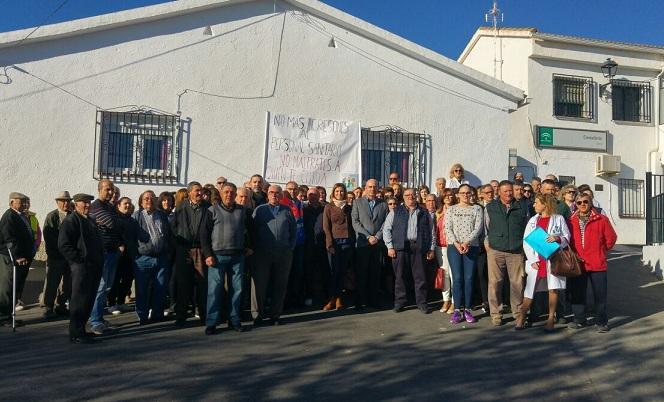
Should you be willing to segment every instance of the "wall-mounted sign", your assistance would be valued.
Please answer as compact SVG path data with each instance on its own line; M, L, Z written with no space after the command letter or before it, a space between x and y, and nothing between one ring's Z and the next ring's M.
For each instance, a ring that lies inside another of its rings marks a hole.
M600 131L560 128L536 126L535 131L536 140L538 146L544 148L560 148L584 150L607 152L607 131Z

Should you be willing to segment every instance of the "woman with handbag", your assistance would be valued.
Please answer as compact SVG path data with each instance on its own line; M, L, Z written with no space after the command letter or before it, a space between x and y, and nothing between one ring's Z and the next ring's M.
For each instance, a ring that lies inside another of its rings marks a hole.
M587 286L589 281L593 291L595 310L595 322L598 332L604 333L609 331L606 308L607 300L607 262L606 253L616 244L617 236L608 218L593 208L592 198L589 194L581 193L575 198L576 210L569 220L569 225L571 233L571 247L582 261L582 274L575 278L571 278L569 289L571 293L572 305L572 310L574 314L574 321L567 326L571 329L578 329L586 324L585 310Z
M352 227L351 214L352 209L347 200L347 191L345 185L341 183L337 183L333 186L329 203L324 206L322 222L325 237L325 242L331 269L331 274L329 282L328 303L323 307L325 311L343 308L341 293L344 287L344 280L346 272L351 266L353 254L353 246L355 242L355 234Z
M442 274L440 288L436 288L442 290L443 304L439 312L450 314L454 311L454 305L451 301L451 270L447 255L447 240L445 234L445 214L450 207L455 204L455 196L453 190L449 189L444 189L441 195L441 202L435 214L436 227L435 225L436 237L435 255L438 268L437 277Z
M514 328L516 330L524 329L527 313L530 308L535 292L548 291L548 318L544 327L545 331L550 332L554 330L555 322L555 314L558 301L558 290L566 288L566 277L554 275L551 271L551 261L542 257L524 240L523 247L526 258L526 266L525 270L527 275L525 291L520 315ZM556 201L553 195L547 194L536 194L534 201L534 207L536 214L530 218L524 233L524 239L538 227L543 229L548 235L546 242L558 242L561 248L567 247L570 240L570 233L566 222L563 216L555 213L556 209Z

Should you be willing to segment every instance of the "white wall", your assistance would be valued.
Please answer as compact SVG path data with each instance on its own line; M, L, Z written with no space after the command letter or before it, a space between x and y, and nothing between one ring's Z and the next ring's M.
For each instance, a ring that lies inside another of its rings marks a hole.
M532 42L530 38L526 37L499 36L497 39L491 36L480 36L473 49L466 57L463 64L491 76L501 80L511 85L521 89L528 93L528 79L529 75L527 62L528 58L532 52ZM494 71L494 60L498 60L496 66Z
M188 93L181 98L182 118L192 121L183 152L187 168L181 184L191 180L211 182L220 174L239 184L254 173L261 172L267 111L361 121L364 127L388 124L432 136L431 178L447 174L451 163L458 161L483 182L506 170L508 113L458 98L430 84L422 84L423 79L501 108L515 108L515 103L319 19L290 12L286 16L276 91L272 97L284 14L278 8L274 15L272 1L246 3L168 19L0 50L0 59L5 65L15 64L107 109L127 105L145 105L174 113L177 107L177 94L188 88L226 96L253 97L257 99L231 99ZM53 196L60 190L95 193L97 184L93 177L95 108L16 70L9 70L12 83L0 86L0 124L5 130L0 145L5 154L0 160L0 195L19 190L29 195L40 218L54 207ZM123 194L135 198L143 189L153 188L156 192L181 186L119 184ZM332 34L373 55L360 54L343 45L335 49L327 46ZM305 23L306 19L330 34L320 34ZM203 27L211 25L215 36L203 36ZM491 153L497 158L484 158Z

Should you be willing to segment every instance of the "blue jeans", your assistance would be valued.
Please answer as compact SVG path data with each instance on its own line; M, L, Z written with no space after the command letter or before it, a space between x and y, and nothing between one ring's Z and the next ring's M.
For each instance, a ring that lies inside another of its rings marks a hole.
M139 320L147 320L150 307L152 310L152 320L158 320L163 317L163 306L166 292L167 280L168 274L170 270L170 263L167 255L162 255L157 257L145 256L140 256L135 259L134 264L135 285L136 299L136 312ZM152 282L152 292L149 291Z
M230 321L232 326L239 326L241 323L240 315L243 278L245 259L245 255L220 255L215 255L216 261L216 265L209 267L208 272L207 316L206 321L206 326L215 326L219 324L221 304L224 293L224 279L227 272L230 276L229 280L230 316Z
M89 322L94 326L103 323L103 316L107 301L107 293L113 285L116 271L119 254L119 252L117 251L112 252L104 251L104 263L102 271L102 276L98 288Z
M472 306L472 302L474 279L476 267L476 259L480 248L476 246L471 246L466 254L460 254L456 247L452 245L447 248L448 252L447 254L452 273L453 291L452 295L455 308L465 308L470 309Z

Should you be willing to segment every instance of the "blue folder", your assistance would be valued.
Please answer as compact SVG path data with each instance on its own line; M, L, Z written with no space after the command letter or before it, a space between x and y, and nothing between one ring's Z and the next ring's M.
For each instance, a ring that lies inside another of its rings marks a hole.
M538 227L534 230L526 237L524 239L539 255L547 259L561 247L557 242L547 242L546 239L549 235L540 227Z

